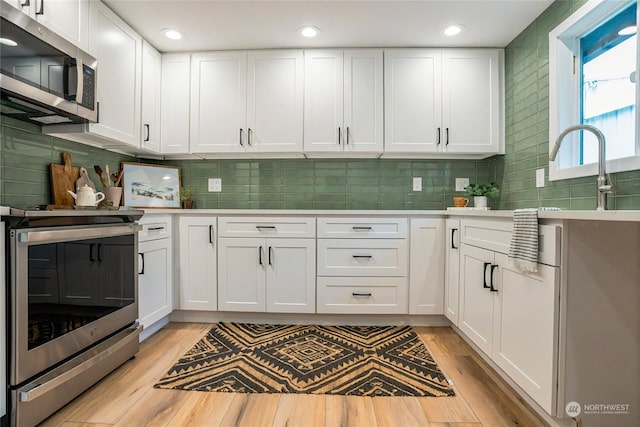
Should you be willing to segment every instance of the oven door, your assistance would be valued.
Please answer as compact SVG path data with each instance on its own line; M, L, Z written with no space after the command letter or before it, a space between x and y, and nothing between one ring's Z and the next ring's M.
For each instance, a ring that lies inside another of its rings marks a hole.
M137 224L113 225L18 229L10 230L11 250L11 315L12 323L10 381L13 387L65 360L73 355L133 323L138 316L137 291Z

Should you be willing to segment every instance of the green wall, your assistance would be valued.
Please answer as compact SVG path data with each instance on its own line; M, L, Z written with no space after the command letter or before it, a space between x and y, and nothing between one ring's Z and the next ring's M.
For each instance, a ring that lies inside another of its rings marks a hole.
M501 184L502 192L498 205L499 209L509 209L531 207L554 206L566 209L596 209L596 176L552 182L548 182L548 156L549 144L548 127L549 103L548 54L549 50L548 33L577 9L584 4L584 0L557 0L505 48L505 124L505 155L489 159L491 174L495 173L496 181ZM640 209L640 170L610 175L616 187L615 195L609 198L609 208L614 209ZM545 167L546 187L539 189L535 188L535 169Z

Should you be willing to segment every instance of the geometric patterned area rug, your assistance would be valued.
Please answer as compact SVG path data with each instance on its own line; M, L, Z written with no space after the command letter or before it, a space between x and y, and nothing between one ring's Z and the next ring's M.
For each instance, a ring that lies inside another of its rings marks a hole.
M331 326L218 323L155 384L156 388L219 392L254 393L296 393L371 396L453 396L454 392L422 341L409 326Z

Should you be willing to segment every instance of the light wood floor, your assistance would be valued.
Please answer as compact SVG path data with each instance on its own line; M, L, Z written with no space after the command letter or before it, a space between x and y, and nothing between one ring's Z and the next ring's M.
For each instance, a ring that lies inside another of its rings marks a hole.
M416 331L423 339L444 373L453 382L456 396L427 398L399 397L363 397L287 394L253 394L213 393L155 389L153 385L171 366L207 332L211 325L187 323L172 323L143 343L137 357L125 364L45 421L42 425L67 427L206 426L235 426L258 427L264 426L311 427L319 426L364 427L406 427L417 426L440 427L476 427L525 426L538 427L546 425L517 396L473 351L450 327L416 327Z

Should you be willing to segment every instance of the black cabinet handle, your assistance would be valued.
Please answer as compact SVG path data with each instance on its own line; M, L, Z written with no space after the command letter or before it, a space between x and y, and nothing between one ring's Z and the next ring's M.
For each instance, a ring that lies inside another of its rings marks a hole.
M341 145L341 138L342 136L341 127L338 127L338 144Z
M372 255L367 255L353 254L352 257L355 258L365 258L369 259L372 258Z
M370 226L354 226L351 228L355 231L371 231L372 229L372 227Z
M247 132L248 134L247 143L250 147L252 144L251 137L252 133L252 129L250 128L248 128L248 132Z
M263 246L259 246L259 265L263 265L262 258Z
M276 229L276 226L257 225L256 228L260 230L263 229Z
M166 227L162 226L157 226L159 227L150 227L149 226L148 231L155 231L162 230Z
M140 272L139 274L143 275L145 270L145 260L144 253L139 253L139 254L141 258L141 267Z
M268 263L269 265L273 265L272 262L272 252L273 250L271 246L269 246L268 249Z
M491 265L492 264L488 262L484 262L483 273L483 288L488 289L490 289L490 286L487 285L486 277L486 273L487 267Z
M454 241L454 237L455 233L457 230L456 228L452 228L451 231L451 249L458 249L458 247L456 247Z
M96 122L99 123L100 123L100 102L98 101L96 101Z
M212 244L213 244L214 236L214 230L213 225L209 225L209 243Z
M26 0L20 5L22 7L26 7L30 6L30 0Z
M498 292L498 291L494 286L494 271L497 267L498 269L498 265L491 265L490 274L490 291L493 292Z
M437 144L435 145L440 145L441 143L441 129L439 126L437 129Z
M146 132L144 140L144 142L148 142L150 138L150 125L148 124L144 124L145 132Z
M449 143L449 130L448 126L445 130L446 135L445 144L446 145L450 144Z
M346 129L346 133L345 131L346 137L346 145L349 145L349 128L347 125Z
M96 260L94 256L94 248L96 244L92 243L91 243L89 248L90 250L89 257L92 262Z
M373 295L370 293L364 293L352 292L352 296L357 297L370 297Z
M44 13L44 4L45 0L41 0L40 7L39 11L36 12L36 15L43 15Z
M241 127L240 130L239 141L241 146L244 146L243 139L243 130Z

